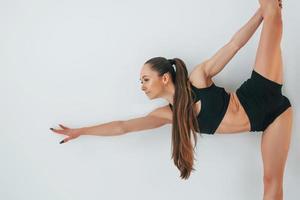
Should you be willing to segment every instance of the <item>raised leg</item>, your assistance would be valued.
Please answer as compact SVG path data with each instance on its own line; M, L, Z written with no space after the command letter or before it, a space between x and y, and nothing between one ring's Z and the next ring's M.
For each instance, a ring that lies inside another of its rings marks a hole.
M283 79L283 68L281 52L281 46L280 46L282 35L282 26L281 9L278 0L260 0L262 11L262 13L264 20L258 47L254 66L254 70L265 77L282 85Z
M274 120L274 122L267 127L262 136L261 147L262 157L264 169L264 196L263 200L283 200L283 185L282 187L285 165L288 154L290 142L292 125L293 116L292 111L292 107L290 107Z

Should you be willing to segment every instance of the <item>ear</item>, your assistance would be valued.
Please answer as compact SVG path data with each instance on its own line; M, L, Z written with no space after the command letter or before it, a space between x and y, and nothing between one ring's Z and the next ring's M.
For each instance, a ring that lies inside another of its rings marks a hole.
M170 74L168 73L164 73L166 74L163 74L162 78L163 84L167 85L166 84L170 81Z

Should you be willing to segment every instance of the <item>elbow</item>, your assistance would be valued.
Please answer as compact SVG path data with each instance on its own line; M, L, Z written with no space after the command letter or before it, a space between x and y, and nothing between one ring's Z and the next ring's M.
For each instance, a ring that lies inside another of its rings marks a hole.
M124 121L113 121L111 122L110 123L110 127L108 128L110 133L105 135L109 136L117 136L125 134L127 132L124 125Z
M243 44L236 39L234 38L229 42L230 46L235 50L233 51L237 51L244 46L243 45Z
M116 121L117 125L116 128L117 126L117 131L116 129L117 135L121 135L125 134L129 132L126 128L126 127L124 122L126 121Z

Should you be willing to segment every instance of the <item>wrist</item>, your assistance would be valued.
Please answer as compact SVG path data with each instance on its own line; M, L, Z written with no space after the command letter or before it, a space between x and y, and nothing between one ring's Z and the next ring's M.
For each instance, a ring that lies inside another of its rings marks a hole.
M83 128L79 128L78 131L79 135L86 135L87 133L87 127L81 127Z
M259 17L263 18L263 14L261 6L257 11L257 15L259 15Z

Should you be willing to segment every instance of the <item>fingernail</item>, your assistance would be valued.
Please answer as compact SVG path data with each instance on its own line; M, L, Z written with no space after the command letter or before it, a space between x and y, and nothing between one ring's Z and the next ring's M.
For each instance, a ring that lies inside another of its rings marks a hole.
M64 143L64 141L63 139L60 143L60 144Z

